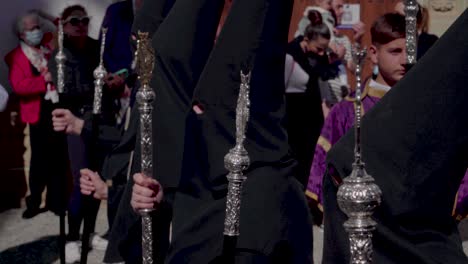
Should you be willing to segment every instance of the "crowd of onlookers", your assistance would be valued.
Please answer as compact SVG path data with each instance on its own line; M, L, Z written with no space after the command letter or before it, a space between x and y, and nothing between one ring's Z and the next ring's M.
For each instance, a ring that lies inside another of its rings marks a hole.
M100 41L89 37L88 32L90 20L85 7L78 5L69 6L62 11L58 18L37 10L33 10L19 16L15 22L15 28L18 39L18 45L4 57L9 69L9 77L13 98L19 102L19 123L28 124L31 153L29 169L29 194L26 198L26 209L23 213L23 218L28 219L48 210L59 215L67 210L68 228L66 251L66 259L70 264L80 259L80 230L86 210L93 208L91 214L94 223L99 208L100 200L92 199L93 206L85 204L80 188L81 169L88 168L99 171L107 150L119 141L119 131L125 124L128 109L133 99L131 91L136 79L131 67L133 56L129 41L135 5L140 5L142 1L125 1L111 5L107 10L102 26L108 28L104 56L104 65L108 73L104 78L102 101L102 109L99 115L92 116L95 80L93 73L100 61ZM57 90L57 68L58 26L60 22L63 26L64 37L63 48L66 59L64 65L64 91L59 94ZM115 136L100 141L91 131L99 128L87 125L94 119L99 119L99 127L107 126ZM96 234L92 234L90 241L93 248L104 250L107 245L107 240ZM2 110L6 107L9 94L0 86L0 102ZM49 33L44 26L44 20L50 20L57 28ZM45 203L41 200L44 190L47 190Z

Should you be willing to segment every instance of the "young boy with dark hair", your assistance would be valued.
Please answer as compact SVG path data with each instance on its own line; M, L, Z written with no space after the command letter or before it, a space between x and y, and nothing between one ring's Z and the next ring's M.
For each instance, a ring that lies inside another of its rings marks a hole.
M371 29L372 46L369 49L368 54L372 63L379 67L379 72L375 80L371 79L365 83L362 96L363 113L369 111L391 87L397 83L405 74L406 55L405 36L405 20L404 16L394 13L389 13L382 16L375 21ZM326 168L326 155L329 150L354 124L355 117L354 116L354 98L348 97L333 107L326 119L316 146L314 158L312 165L306 192L316 223L321 224L321 215L323 211L322 204L322 181Z

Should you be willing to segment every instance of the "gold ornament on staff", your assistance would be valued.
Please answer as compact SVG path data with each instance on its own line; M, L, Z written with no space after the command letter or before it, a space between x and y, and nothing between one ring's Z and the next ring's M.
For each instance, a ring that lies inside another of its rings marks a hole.
M138 32L137 53L137 60L136 65L141 85L137 94L137 101L139 105L140 118L141 148L141 168L142 174L146 177L153 177L153 149L152 145L153 141L152 120L153 101L155 100L155 94L153 90L149 85L152 75L155 59L155 54L150 42L149 34L146 32ZM152 220L151 213L155 209L142 209L138 211L142 218L142 236L143 264L153 264L153 241Z

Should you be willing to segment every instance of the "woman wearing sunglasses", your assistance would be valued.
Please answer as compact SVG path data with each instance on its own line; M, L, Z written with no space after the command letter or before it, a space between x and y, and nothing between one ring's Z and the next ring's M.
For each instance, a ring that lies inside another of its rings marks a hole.
M61 20L63 24L64 36L64 52L66 57L64 83L64 92L60 96L60 101L61 107L66 109L57 109L53 113L54 130L59 131L56 127L57 122L63 122L65 112L82 120L92 109L94 93L94 79L93 72L99 64L99 52L100 46L98 41L88 36L90 18L87 14L85 8L79 5L68 6L62 13ZM79 135L71 134L67 133L68 152L70 161L70 166L73 177L73 187L68 206L68 222L69 226L68 241L66 245L66 263L72 263L80 260L80 227L83 219L84 211L79 185L80 169L89 168L89 157L87 147L83 138ZM94 234L91 238L91 246L96 249L106 250L107 241ZM57 80L57 66L53 55L48 64L54 80ZM95 224L96 215L99 208L99 200L93 200L96 204L92 205L93 224ZM102 118L103 122L112 122L111 119ZM107 108L107 104L103 103L103 113ZM67 132L71 128L66 128L62 131Z

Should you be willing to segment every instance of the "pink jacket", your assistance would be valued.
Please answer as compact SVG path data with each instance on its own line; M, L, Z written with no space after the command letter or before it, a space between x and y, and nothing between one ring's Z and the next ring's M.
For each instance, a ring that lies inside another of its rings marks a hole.
M46 84L43 75L35 76L32 71L32 67L33 67L19 45L6 55L5 60L9 68L9 80L13 90L19 97L20 101L20 113L22 122L33 124L37 123L39 120L41 105L41 97L43 97L46 91ZM53 35L49 33L44 36L44 41L50 41Z

